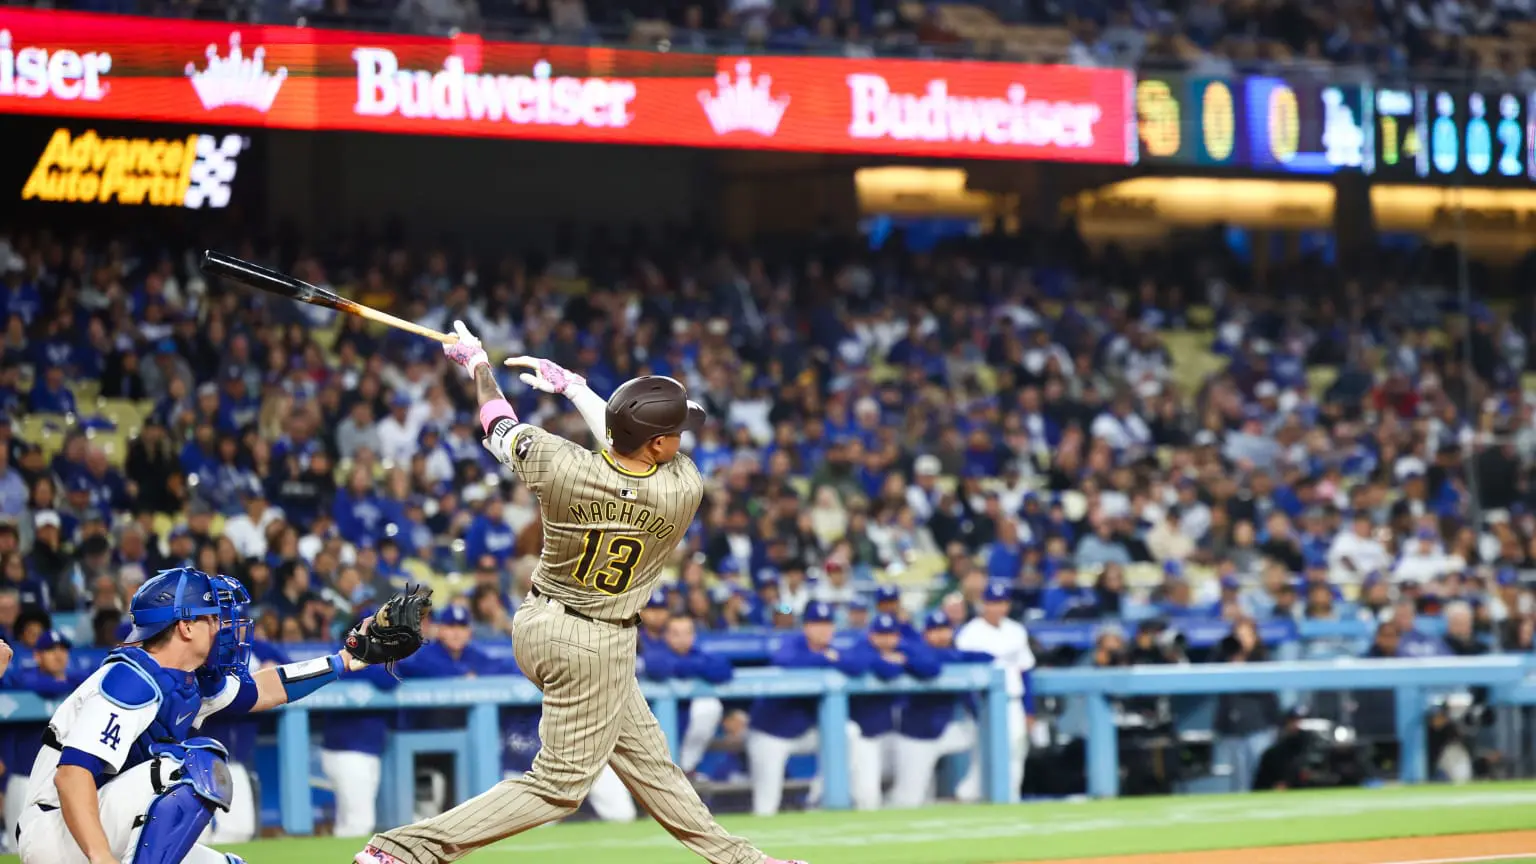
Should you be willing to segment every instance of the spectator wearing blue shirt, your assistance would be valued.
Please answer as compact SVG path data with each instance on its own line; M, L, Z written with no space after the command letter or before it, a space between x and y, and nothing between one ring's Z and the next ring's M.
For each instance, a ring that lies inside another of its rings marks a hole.
M29 410L34 413L65 414L75 414L77 410L76 398L65 382L65 370L61 367L49 366L34 386L29 399Z
M1418 631L1416 627L1417 617L1416 605L1410 600L1401 600L1394 606L1392 620L1396 627L1398 635L1398 656L1405 658L1420 658L1448 656L1451 652L1440 637Z
M92 507L110 523L113 513L131 510L133 502L125 478L109 461L107 455L100 447L92 446L86 450L84 473L80 476L84 481L89 492Z
M691 618L680 616L667 620L661 643L653 643L642 652L645 676L654 681L698 680L717 685L730 681L733 673L730 661L722 656L703 653L697 646L695 624ZM717 733L724 713L722 701L713 697L700 697L681 701L678 706L681 728L681 744L677 763L686 772L694 772Z
M1027 548L1020 540L1020 526L1012 518L1002 518L997 527L997 539L988 546L986 552L987 573L989 581L1013 584L1018 578L1022 569Z
M486 503L483 511L476 515L465 533L465 556L473 562L484 556L490 556L496 559L498 566L502 565L511 558L515 550L515 534L505 520L504 502L499 494L492 494Z
M1084 568L1098 567L1109 563L1132 564L1132 557L1125 543L1115 537L1113 520L1102 514L1095 514L1092 518L1092 531L1077 542L1075 553L1077 566Z
M785 699L764 699L754 701L750 711L751 723L746 745L752 787L753 813L764 816L777 814L781 803L786 766L791 755L815 753L819 745L817 722L819 701L815 698ZM789 669L834 669L852 677L867 672L867 654L857 651L841 652L833 646L835 609L828 603L817 601L806 604L801 632L785 636L769 659L772 666ZM850 720L849 735L858 735Z
M1054 572L1042 598L1042 610L1047 618L1056 619L1090 617L1096 615L1096 598L1094 590L1079 583L1077 567L1070 561L1063 560L1054 564Z
M353 544L359 543L366 537L376 536L382 532L385 522L385 509L381 500L375 492L366 468L359 466L353 468L347 487L336 494L332 508L332 517L342 538Z

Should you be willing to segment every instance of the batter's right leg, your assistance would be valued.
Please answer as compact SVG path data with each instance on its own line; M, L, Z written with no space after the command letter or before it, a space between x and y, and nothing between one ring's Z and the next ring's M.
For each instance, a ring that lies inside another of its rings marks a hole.
M620 778L656 821L685 846L712 864L760 864L765 855L744 839L731 835L722 828L702 802L683 770L669 759L667 740L646 701L636 679L631 679L620 715L620 729L611 764Z

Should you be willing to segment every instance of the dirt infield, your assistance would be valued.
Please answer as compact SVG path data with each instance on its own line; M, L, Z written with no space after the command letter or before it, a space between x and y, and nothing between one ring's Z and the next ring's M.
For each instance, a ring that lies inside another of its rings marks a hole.
M1536 831L1409 838L1358 842L1321 844L1070 859L1070 864L1457 864L1477 862L1494 862L1526 856L1536 857Z

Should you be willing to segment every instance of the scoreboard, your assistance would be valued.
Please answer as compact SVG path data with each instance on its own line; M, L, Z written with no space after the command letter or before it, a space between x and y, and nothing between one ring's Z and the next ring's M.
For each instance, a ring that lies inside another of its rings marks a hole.
M1360 170L1383 183L1407 183L1529 186L1536 183L1536 93L1511 88L1428 85L1385 87L1270 76L1201 77L1172 73L1143 73L1136 87L1136 118L1141 164L1277 175L1327 175L1343 170Z
M1377 121L1376 174L1382 181L1479 184L1528 184L1536 180L1536 166L1533 162L1532 94L1511 89L1483 88L1472 90L1421 86L1401 89L1380 88L1374 94Z
M1249 170L1291 174L1327 174L1345 168L1365 168L1370 160L1368 103L1365 87L1337 86L1315 81L1262 76L1219 78L1150 73L1139 80L1136 95L1141 157L1143 164Z

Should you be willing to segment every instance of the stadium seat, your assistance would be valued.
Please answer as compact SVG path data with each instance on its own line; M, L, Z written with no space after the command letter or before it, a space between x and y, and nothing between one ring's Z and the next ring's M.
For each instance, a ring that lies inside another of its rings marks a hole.
M1331 366L1318 366L1307 369L1307 379L1309 392L1314 399L1321 400L1326 393L1333 385L1338 377L1338 368Z
M143 404L132 400L102 398L97 401L96 413L113 423L121 430L132 428L137 428L141 426L150 409Z

